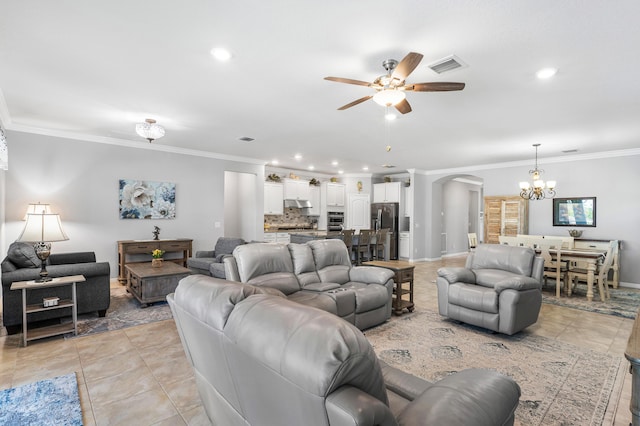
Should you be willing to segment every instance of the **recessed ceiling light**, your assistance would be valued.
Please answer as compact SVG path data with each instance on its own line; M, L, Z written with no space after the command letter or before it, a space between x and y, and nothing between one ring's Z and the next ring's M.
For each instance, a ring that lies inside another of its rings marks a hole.
M332 161L331 165L332 163L332 166L336 167L334 166L338 166L339 163L337 162L339 161Z
M279 161L275 159L271 161L271 164L274 165L278 165L279 163Z
M300 154L295 154L294 157L294 159L300 161L302 159L302 155Z
M368 166L365 166L361 169L364 171L368 171L369 170Z
M231 60L232 56L231 52L226 49L222 48L212 48L211 53L217 60L222 61L226 61Z
M343 174L345 172L343 170L339 170L338 172L339 174Z
M311 166L308 166L308 170L314 170L315 167L313 165L309 165Z
M555 68L543 68L536 73L536 76L540 79L547 79L552 77L559 71Z

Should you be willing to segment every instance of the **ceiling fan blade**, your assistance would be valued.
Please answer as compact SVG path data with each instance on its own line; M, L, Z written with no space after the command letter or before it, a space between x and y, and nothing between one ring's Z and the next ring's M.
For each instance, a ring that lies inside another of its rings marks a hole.
M431 83L416 83L409 86L405 86L405 90L410 91L426 92L445 91L452 91L463 90L465 86L465 83L443 82L433 82Z
M392 74L392 78L397 79L403 81L411 74L418 65L424 56L421 53L411 52L405 56L395 68Z
M345 78L333 77L326 77L323 79L337 82L344 83L357 85L366 86L371 86L371 83L363 81Z
M402 101L395 105L395 107L400 113L404 114L408 113L412 111L412 109L410 105L406 99L403 99Z
M337 109L340 110L344 110L359 104L368 100L372 98L374 96L370 95L369 95L356 100Z

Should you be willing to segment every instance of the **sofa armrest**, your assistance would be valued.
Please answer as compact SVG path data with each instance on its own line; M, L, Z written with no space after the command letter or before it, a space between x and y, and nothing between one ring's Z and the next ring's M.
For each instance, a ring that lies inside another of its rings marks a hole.
M404 426L415 426L428 424L439 425L462 425L469 424L470 419L475 426L484 426L512 424L515 411L518 405L520 394L520 388L512 379L490 370L468 369L449 376L432 385L428 389L407 405L397 417L398 424Z
M432 383L417 376L407 373L389 365L383 361L379 360L385 383L385 387L389 390L410 401L412 401L432 385Z
M349 271L349 277L351 281L369 284L374 284L385 285L389 280L394 278L395 274L391 270L384 268L372 266L357 266L351 268Z
M350 386L342 386L334 391L327 397L325 405L330 424L359 426L378 425L384 426L397 424L391 411L386 404L370 395L357 388Z
M335 289L340 287L340 285L336 283L331 283L320 282L316 283L308 284L304 286L304 290L318 292L324 292L326 291Z
M225 273L225 280L231 281L240 282L240 278L236 260L233 256L230 256L223 258L223 261Z
M212 258L216 257L215 253L216 252L212 250L210 251L196 251L195 256L197 258Z
M497 293L501 293L503 290L510 289L520 291L532 289L541 289L541 283L537 280L533 278L524 276L516 276L504 279L500 281L495 284L494 288Z
M57 265L50 265L46 267L50 277L58 277L76 275L83 275L87 278L91 277L104 275L108 277L110 274L110 266L108 262L96 262L92 263L84 263ZM15 271L4 273L2 279L3 285L9 285L13 282L20 281L27 281L40 279L40 268L22 268Z
M476 284L476 277L474 273L471 269L460 267L442 267L444 268L439 268L437 272L438 276L443 278L450 284L460 282L472 284Z

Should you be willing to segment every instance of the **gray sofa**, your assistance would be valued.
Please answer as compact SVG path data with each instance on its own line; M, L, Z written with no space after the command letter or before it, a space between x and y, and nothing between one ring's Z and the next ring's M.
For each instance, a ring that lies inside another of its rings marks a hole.
M241 238L231 237L219 237L213 251L196 251L195 256L187 260L187 266L193 273L207 275L224 279L225 275L223 260L225 256L230 256L235 248L239 245L245 244L245 240Z
M536 255L534 250L530 248L493 244L481 244L468 255L464 268L445 267L438 270L437 285L439 314L449 318L509 335L516 333L536 322L541 306L542 296L541 292L544 260Z
M47 262L47 270L50 277L57 277L73 275L83 275L87 281L77 284L77 302L78 314L94 312L103 317L110 305L110 266L108 262L96 262L95 252L75 252L72 253L51 254ZM10 290L12 283L18 281L26 281L39 279L41 262L36 256L32 245L27 243L15 242L10 245L7 256L1 263L2 277L3 324L7 329L8 333L13 334L21 330L22 320L22 291ZM55 296L64 299L71 299L71 291L70 286L57 287L31 290L27 292L28 296L27 304L42 303L43 298ZM29 314L30 321L40 321L72 315L70 309L57 309Z
M512 425L521 390L512 379L490 370L470 369L453 374L435 383L407 374L378 360L369 342L357 328L331 314L288 300L281 295L264 294L265 288L239 284L200 275L193 275L181 280L175 292L167 297L187 358L193 367L200 397L211 423L228 426L291 425L320 426L472 425L479 426Z
M238 246L233 252L233 256L224 259L226 279L259 286L271 287L280 291L289 299L299 303L312 306L332 313L354 324L361 330L383 323L390 318L394 273L387 269L369 266L352 267L348 251L343 241L336 239L310 241L304 244L291 243L287 245L274 243L252 244Z

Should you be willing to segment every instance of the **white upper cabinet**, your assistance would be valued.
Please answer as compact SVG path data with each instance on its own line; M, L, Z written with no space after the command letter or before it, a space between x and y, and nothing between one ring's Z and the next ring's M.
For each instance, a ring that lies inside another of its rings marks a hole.
M326 205L329 207L345 207L345 185L343 184L328 182L330 183L326 183L326 190L327 196Z
M289 200L309 200L310 198L309 182L306 180L284 179L284 199Z
M401 198L401 182L387 182L383 183L373 184L373 203L391 202L395 202L399 203Z
M320 188L317 186L310 186L309 189L310 193L310 197L309 199L311 204L311 208L309 208L308 213L309 216L321 216L321 203Z
M264 182L264 214L277 215L282 215L284 212L284 207L283 203L284 197L284 191L283 184L279 183L269 182Z

